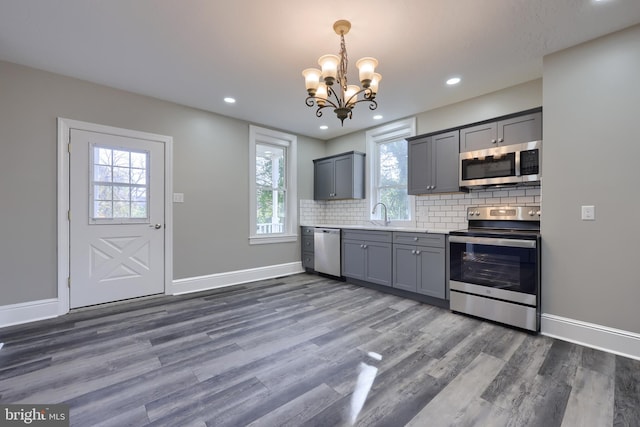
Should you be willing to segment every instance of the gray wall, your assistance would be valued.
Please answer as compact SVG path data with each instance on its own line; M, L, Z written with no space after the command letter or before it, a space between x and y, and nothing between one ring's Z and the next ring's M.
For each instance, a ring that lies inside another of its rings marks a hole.
M175 279L299 261L299 242L273 245L249 245L249 184L248 123L167 102L5 62L0 62L0 244L0 273L1 305L57 297L56 218L56 118L60 117L173 136L174 140L174 191L185 193L185 204L174 204L174 275ZM299 198L313 198L311 159L325 155L325 145L322 141L298 136L298 188Z
M417 134L423 134L460 126L542 106L542 79L532 81L450 105L418 114L416 120ZM327 156L353 150L366 152L366 145L365 130L327 141Z
M543 153L544 181L542 186L543 212L542 224L543 238L543 309L546 313L640 333L640 317L637 312L640 301L640 234L637 215L640 211L639 178L640 140L638 136L638 122L640 118L640 25L548 56L544 61L544 149ZM595 205L596 221L580 221L581 205Z

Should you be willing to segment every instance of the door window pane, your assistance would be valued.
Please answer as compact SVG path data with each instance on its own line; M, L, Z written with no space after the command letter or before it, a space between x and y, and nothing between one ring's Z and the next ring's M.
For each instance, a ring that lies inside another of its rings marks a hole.
M117 224L129 221L134 222L140 222L140 220L148 220L148 175L149 153L145 151L129 151L119 148L102 147L94 145L92 149L91 161L90 209L92 221L118 219Z

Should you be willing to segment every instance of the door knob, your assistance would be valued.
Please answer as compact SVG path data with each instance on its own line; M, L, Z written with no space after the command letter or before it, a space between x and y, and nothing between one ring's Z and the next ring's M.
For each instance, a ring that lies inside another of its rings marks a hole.
M163 226L160 224L154 224L156 225L151 224L151 225L148 226L155 229L159 229Z

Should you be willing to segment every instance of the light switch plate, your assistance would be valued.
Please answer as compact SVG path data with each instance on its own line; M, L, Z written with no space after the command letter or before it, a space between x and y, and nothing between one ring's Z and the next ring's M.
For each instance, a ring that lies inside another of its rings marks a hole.
M595 220L595 207L592 205L584 205L582 206L581 219L584 220Z
M174 193L173 196L173 202L178 203L183 203L184 201L184 193Z

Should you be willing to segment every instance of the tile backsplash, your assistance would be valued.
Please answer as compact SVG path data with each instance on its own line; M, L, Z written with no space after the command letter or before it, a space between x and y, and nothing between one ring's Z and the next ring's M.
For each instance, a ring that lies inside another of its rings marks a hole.
M466 213L467 208L471 206L498 205L521 205L526 206L541 205L540 186L535 186L473 191L466 193L457 193L415 196L416 228L440 230L451 230L467 228ZM327 201L299 200L299 216L301 225L329 224L334 225L360 225L369 224L369 204L367 199L353 200Z

